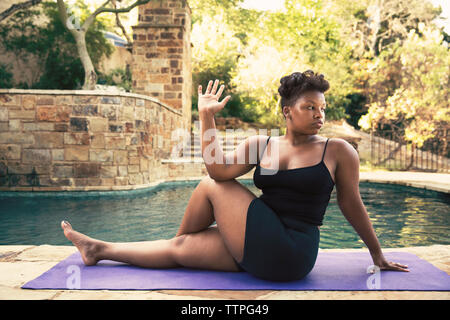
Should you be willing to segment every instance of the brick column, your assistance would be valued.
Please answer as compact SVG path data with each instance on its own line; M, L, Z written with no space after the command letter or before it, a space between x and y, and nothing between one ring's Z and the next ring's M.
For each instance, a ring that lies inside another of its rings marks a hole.
M133 61L132 66L133 92L154 97L182 112L186 129L190 129L191 119L191 96L192 86L191 63L191 44L190 40L191 22L191 12L186 0L161 0L150 2L139 7L138 25L133 27Z

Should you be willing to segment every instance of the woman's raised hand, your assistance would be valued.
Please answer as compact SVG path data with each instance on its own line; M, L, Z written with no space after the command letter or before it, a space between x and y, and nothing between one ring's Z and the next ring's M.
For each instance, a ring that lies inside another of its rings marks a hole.
M221 85L216 94L216 91L220 80L215 80L214 85L212 80L210 80L207 87L205 94L202 94L202 87L203 86L199 85L198 90L198 109L199 113L207 113L214 114L224 108L225 104L230 100L231 96L226 96L220 103L218 100L222 94L224 89L224 85Z

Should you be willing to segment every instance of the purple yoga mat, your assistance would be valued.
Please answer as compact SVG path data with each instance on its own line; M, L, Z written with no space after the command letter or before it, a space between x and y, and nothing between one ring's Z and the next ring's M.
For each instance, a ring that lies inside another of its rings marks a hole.
M413 254L404 252L388 252L384 254L387 259L409 266L410 272L383 271L373 274L367 273L367 268L373 264L369 252L319 252L315 267L306 277L301 280L289 282L275 282L258 279L246 272L223 272L184 268L166 269L146 269L106 260L101 261L95 266L84 266L78 251L37 278L25 284L22 288L27 289L40 289L135 290L175 289L206 290L329 290L350 291L392 290L437 291L450 291L450 276L426 261Z

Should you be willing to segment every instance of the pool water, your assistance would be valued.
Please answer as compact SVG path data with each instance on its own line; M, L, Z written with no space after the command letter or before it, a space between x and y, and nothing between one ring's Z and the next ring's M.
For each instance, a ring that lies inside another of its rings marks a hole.
M150 189L144 190L109 192L60 192L47 193L15 192L0 192L0 245L72 245L64 236L60 226L60 220L68 220L76 230L98 239L115 242L125 242L167 239L175 235L181 222L189 198L199 181L164 183ZM385 248L415 246L423 246L435 244L450 244L449 234L450 228L450 197L446 194L433 191L389 184L360 183L360 193L381 244ZM321 231L320 248L360 248L365 246L339 209L336 199L336 190L333 191ZM261 195L261 191L254 186L252 180L239 180L257 196Z

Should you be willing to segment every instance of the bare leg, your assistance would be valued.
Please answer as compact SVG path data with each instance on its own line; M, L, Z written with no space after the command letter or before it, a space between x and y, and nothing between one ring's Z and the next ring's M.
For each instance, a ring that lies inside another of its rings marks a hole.
M174 260L170 254L171 244L171 240L160 240L139 242L121 243L111 243L91 238L72 229L71 225L67 222L62 221L61 225L64 231L65 236L77 247L81 254L83 261L86 265L94 265L101 260L113 260L143 267L168 268L179 266Z
M145 268L170 268L183 266L186 267L226 271L239 271L233 259L228 251L216 227L212 227L197 233L179 236L172 239L140 242L120 243L111 243L98 240L91 238L72 229L71 224L62 222L61 225L67 238L77 247L81 254L83 261L86 265L94 265L101 260L110 260L122 262Z
M210 187L208 183L208 178L202 179L193 192L188 203L181 223L176 236L178 236L189 233L193 233L201 231L206 229L215 221L213 212L213 208L211 203L207 196L207 188Z

